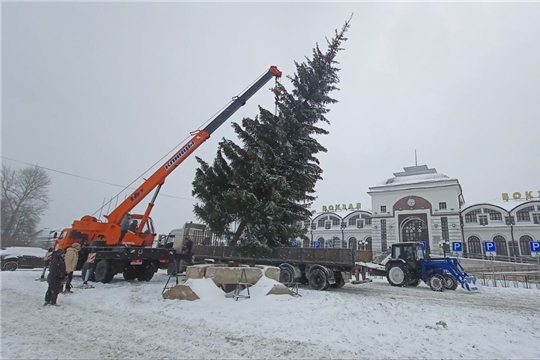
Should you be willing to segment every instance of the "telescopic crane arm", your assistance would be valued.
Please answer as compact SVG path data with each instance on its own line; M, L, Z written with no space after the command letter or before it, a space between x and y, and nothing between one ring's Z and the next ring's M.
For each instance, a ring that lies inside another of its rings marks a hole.
M167 176L175 169L204 142L209 138L214 131L218 128L240 108L259 90L272 78L280 78L282 74L275 66L271 66L269 70L242 94L234 98L232 103L212 120L203 130L196 131L195 135L158 169L139 187L106 217L109 223L114 223L119 224L125 215L133 209L152 191L156 189L152 199L147 208L143 217L140 222L138 232L142 229L147 220L156 198L162 185L163 185Z

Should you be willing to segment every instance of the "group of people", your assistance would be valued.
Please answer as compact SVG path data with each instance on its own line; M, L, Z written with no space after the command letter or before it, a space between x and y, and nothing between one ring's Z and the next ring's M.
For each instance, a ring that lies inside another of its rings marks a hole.
M45 297L45 302L44 306L50 305L57 306L57 298L60 293L68 294L73 292L71 283L73 278L73 273L76 269L78 260L78 254L81 248L80 243L75 243L65 251L61 249L54 251L49 262L49 273L47 277L48 287Z

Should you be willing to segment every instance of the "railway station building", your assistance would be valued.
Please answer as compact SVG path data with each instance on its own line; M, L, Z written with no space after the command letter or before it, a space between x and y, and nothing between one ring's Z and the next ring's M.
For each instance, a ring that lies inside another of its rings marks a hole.
M529 241L540 240L540 191L516 192L512 194L502 194L499 201L470 204L466 203L459 181L424 165L404 167L402 172L394 173L392 177L370 187L368 193L371 197L371 210L363 210L361 204L335 204L325 206L302 224L308 231L309 240L302 241L299 245L305 247L355 248L361 250L371 250L375 254L385 253L393 243L409 241L425 241L427 249L431 252L442 251L441 245L455 241L463 242L463 251L469 256L483 256L483 241L494 241L496 245L497 255L513 257L530 256Z

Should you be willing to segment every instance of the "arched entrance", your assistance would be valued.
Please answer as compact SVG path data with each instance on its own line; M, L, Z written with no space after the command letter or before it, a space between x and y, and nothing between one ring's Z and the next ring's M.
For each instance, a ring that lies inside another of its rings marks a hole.
M428 228L425 221L417 217L411 217L406 219L402 222L401 229L401 242L417 242L424 241L429 244L428 232Z

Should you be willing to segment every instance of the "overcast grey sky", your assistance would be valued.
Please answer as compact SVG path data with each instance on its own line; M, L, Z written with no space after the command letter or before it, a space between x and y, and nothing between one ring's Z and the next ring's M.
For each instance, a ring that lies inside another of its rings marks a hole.
M414 149L418 149L418 161L461 181L467 203L498 199L502 192L540 190L538 156L540 100L540 3L171 3L3 3L2 8L2 155L10 158L126 186L181 141L272 65L277 65L287 76L294 72L293 60L301 61L318 41L322 43L355 12L344 53L339 54L341 90L333 95L340 101L329 112L330 134L319 140L330 151L320 156L325 178L317 186L316 211L324 204L362 202L363 208L370 209L368 189L406 166L414 165ZM50 207L41 225L60 228L100 207L103 200L117 194L119 188L51 172ZM197 164L193 155L169 176L161 192L183 198L159 197L152 216L160 234L194 219L191 186ZM209 162L213 160L221 137L235 138L230 123L257 114L257 105L273 109L273 95L265 90L269 83L194 153ZM2 159L3 163L16 167L21 165Z

